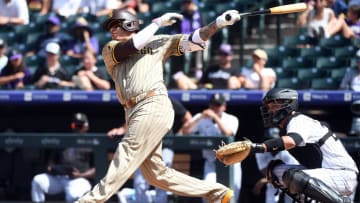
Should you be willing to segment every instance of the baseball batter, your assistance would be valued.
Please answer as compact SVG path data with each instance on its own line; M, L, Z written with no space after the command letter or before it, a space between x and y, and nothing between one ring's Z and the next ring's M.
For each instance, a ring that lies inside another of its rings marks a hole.
M169 35L155 35L159 28L173 24L177 20L182 20L182 15L175 13L167 13L155 19L146 27L139 32L139 22L135 15L124 10L114 10L111 17L104 22L103 27L111 33L113 39L103 47L102 55L108 71L115 84L118 99L125 109L126 119L128 130L119 144L105 176L90 192L78 200L79 203L94 203L104 202L112 196L127 180L139 166L147 181L152 185L179 195L185 196L202 197L213 203L226 203L230 201L234 191L218 183L213 184L188 176L165 166L162 157L162 137L170 130L173 123L174 113L171 103L167 95L167 90L163 80L163 65L167 58L173 55L179 55L189 52L204 50L207 40L223 27L232 25L241 19L236 10L230 10L217 17L215 21L189 34ZM230 15L231 19L225 18Z
M318 201L329 203L351 202L351 196L355 190L357 183L358 170L354 161L345 149L341 142L331 130L324 124L307 116L297 112L298 104L298 95L297 91L290 89L275 88L268 91L263 99L263 103L260 109L265 127L278 127L282 130L281 137L267 140L264 143L252 145L252 150L256 152L276 152L284 150L288 150L302 165L290 165L278 160L270 162L267 168L267 178L275 187L283 189L294 198L299 201L305 196Z

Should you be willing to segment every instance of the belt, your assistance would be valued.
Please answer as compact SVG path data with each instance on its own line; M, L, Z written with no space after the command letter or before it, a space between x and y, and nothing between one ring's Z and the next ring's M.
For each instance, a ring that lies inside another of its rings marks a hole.
M166 93L166 91L164 90L158 89L156 90L151 90L145 93L140 94L134 97L132 97L128 100L124 102L123 106L127 109L133 108L133 107L141 101L147 98L158 95L165 95Z

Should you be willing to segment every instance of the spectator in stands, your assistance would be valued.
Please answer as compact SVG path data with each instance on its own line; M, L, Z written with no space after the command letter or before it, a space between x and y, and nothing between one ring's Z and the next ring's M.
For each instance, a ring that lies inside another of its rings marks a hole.
M181 9L181 13L183 16L183 20L179 21L172 25L170 33L173 34L178 33L182 33L189 34L193 32L197 29L203 26L203 22L195 0L182 0ZM201 52L187 53L179 57L171 58L171 71L170 75L175 76L175 74L183 74L188 75L195 78L196 80L200 79L202 72L203 60L202 62L203 56L203 51L199 51ZM194 87L189 87L189 89L194 89Z
M45 46L50 42L55 42L62 46L62 50L64 50L69 39L68 35L65 34L61 32L59 32L61 28L61 20L55 15L50 15L46 21L45 24L45 33L41 34L33 44L28 45L29 47L27 51L26 55L29 56L36 54L38 56L46 58Z
M340 89L358 91L360 91L360 50L358 50L356 54L357 67L355 68L348 69L345 74L340 84Z
M344 19L347 14L348 6L345 1L341 0L327 0L327 7L331 8L333 10L336 17L342 18Z
M45 194L50 195L54 195L62 193L65 193L65 198L66 202L72 203L91 189L91 181L95 176L96 171L94 165L92 149L84 148L67 148L63 150L52 150L48 153L49 158L46 172L35 175L32 181L31 188L31 198L33 202L45 202ZM89 122L87 116L82 113L75 113L71 123L71 128L75 135L86 135L89 129Z
M31 84L31 78L32 76L30 71L26 66L23 61L23 56L20 52L16 50L12 50L9 56L9 60L6 66L1 70L0 77L0 86L6 89L19 89L23 88L27 85Z
M88 50L86 50L83 59L83 66L75 72L73 77L72 78L73 81L76 87L83 90L89 90L87 91L96 90L106 90L110 89L110 83L107 79L107 74L103 69L99 69L96 65L97 59L96 60L96 55L92 52Z
M1 38L0 39L0 73L2 69L6 66L8 62L8 58L6 54L7 50L7 44L5 40Z
M134 14L139 13L146 13L150 12L150 6L148 2L141 0L124 0L123 2L119 3L119 9L125 9L129 11Z
M326 37L327 38L339 33L341 33L344 37L349 38L353 38L355 35L347 25L344 18L336 18L334 12L331 8L327 8L327 0L310 0L307 5L307 9L299 15L297 22L298 25L303 27L306 26L308 31L308 35L311 37L320 38Z
M349 6L347 15L346 22L349 27L358 39L359 36L360 38L360 5L354 4L353 4Z
M39 14L39 15L43 15L47 14L51 11L51 7L52 1L50 0L33 0L36 1L41 1L41 8Z
M252 69L245 67L242 68L241 75L239 78L240 83L242 88L249 89L268 90L273 87L275 86L276 80L276 75L275 71L271 68L269 68L265 67L266 63L268 59L267 53L262 49L255 49L252 54L252 61L253 59Z
M242 87L238 79L240 77L240 73L239 69L232 66L233 57L233 53L231 45L227 44L221 44L219 48L219 58L217 64L212 65L206 68L206 70L203 74L197 85L197 82L192 79L181 71L179 71L175 74L173 76L174 81L176 81L177 88L184 90L203 88L212 89L238 89Z
M50 1L45 4L47 6L48 6L47 10L50 11L52 11L63 17L67 18L72 15L76 15L77 14L79 9L80 9L81 0L44 0L46 1Z
M208 108L199 113L195 114L193 118L184 125L184 134L195 134L201 136L235 136L237 132L239 124L239 121L237 117L226 112L226 98L221 93L216 93L211 96ZM214 183L216 183L216 175L215 166L216 158L213 150L202 150L202 155L205 160L204 169L204 180ZM237 201L239 197L242 175L240 162L234 165L234 200Z
M142 203L149 203L153 202L160 203L167 203L167 192L158 188L155 189L155 195L149 192L150 186L142 175L141 170L136 170L134 178L134 190L129 188L125 188L118 193L120 203L126 203L126 199L132 198L135 203L141 202ZM174 122L172 127L171 132L176 135L183 135L183 129L185 124L192 119L192 115L190 111L185 108L181 102L175 99L170 97L174 110ZM174 153L172 149L167 148L163 148L162 155L164 161L167 166L171 167L173 161ZM107 133L108 136L112 138L115 136L121 136L125 134L126 130L126 125L124 124L118 128L114 128Z
M221 44L219 50L219 56L217 64L212 65L206 68L206 70L202 76L200 82L200 86L211 89L238 89L241 87L238 78L240 74L239 68L237 68L232 65L233 58L234 52L233 54L232 48L230 44Z
M118 4L117 0L82 0L80 6L79 12L84 13L90 13L97 16L101 16L110 14L113 9L117 9L118 8Z
M70 31L72 38L69 43L69 47L67 49L66 54L72 57L78 58L82 58L83 57L86 50L88 50L95 54L98 54L99 48L99 44L97 38L93 35L93 31L89 26L87 21L84 17L80 17L76 20L75 24Z
M5 26L21 25L25 25L29 23L29 14L26 0L0 0L0 27Z
M60 45L54 42L51 42L46 45L45 52L46 50L46 61L44 64L40 64L34 74L33 79L34 84L36 88L43 89L51 89L66 88L73 87L74 85L71 80L71 76L65 68L61 66L59 59L60 55Z

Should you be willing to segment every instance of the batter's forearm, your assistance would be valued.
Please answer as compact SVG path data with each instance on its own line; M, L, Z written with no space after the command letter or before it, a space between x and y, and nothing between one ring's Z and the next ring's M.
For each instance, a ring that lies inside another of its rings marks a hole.
M205 41L206 41L212 37L218 30L219 28L217 26L215 21L214 21L209 24L201 28L200 29L199 31L201 39Z

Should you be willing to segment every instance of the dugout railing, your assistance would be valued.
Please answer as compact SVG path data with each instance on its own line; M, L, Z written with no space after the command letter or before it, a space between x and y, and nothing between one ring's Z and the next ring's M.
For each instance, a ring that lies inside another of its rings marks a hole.
M7 148L34 148L38 149L42 148L59 149L68 147L87 148L92 148L94 152L94 162L96 169L96 181L100 180L105 175L108 165L107 154L109 150L114 150L121 139L111 139L104 134L100 133L89 133L85 135L69 133L11 133L0 133L0 148L4 149ZM216 149L223 142L228 143L233 141L233 137L214 137L192 136L181 136L167 135L163 140L163 147L167 147L176 150L189 151L207 149ZM226 166L218 161L216 163L217 181L232 188L233 186L233 166Z

